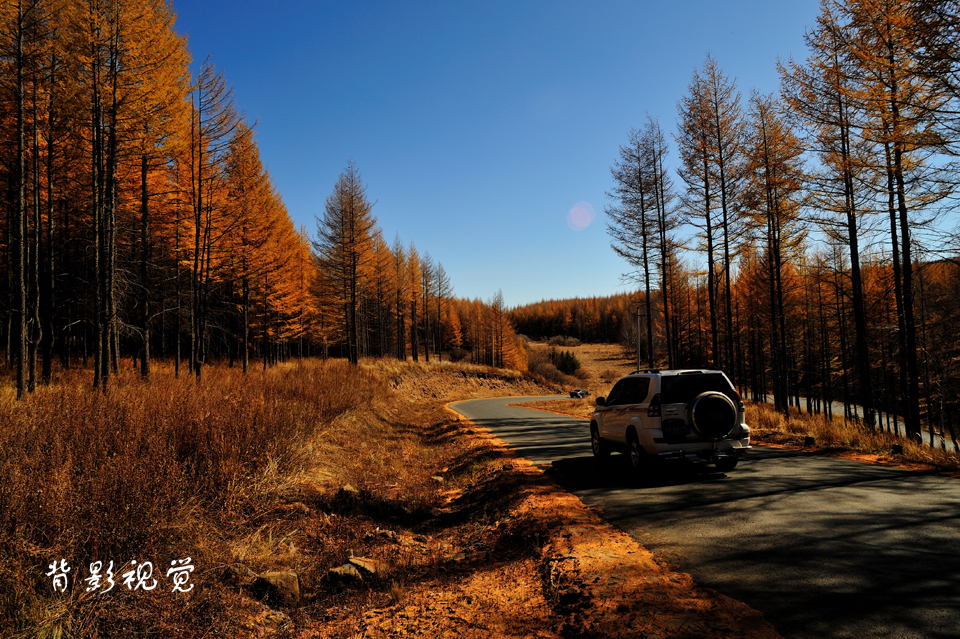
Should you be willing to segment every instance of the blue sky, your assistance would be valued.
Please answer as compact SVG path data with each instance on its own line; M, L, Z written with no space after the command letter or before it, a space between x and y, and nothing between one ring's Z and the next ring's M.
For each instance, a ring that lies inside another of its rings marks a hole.
M685 93L692 74L710 52L743 93L777 90L776 58L806 58L803 35L818 15L817 0L717 2L678 0L671 2L402 2L324 1L173 0L179 32L188 34L195 66L209 54L235 89L237 107L256 125L261 155L296 224L315 234L316 219L339 174L352 157L361 173L385 237L391 244L396 234L443 264L459 296L488 298L499 288L510 306L546 299L606 295L631 288L620 280L627 267L610 249L603 211L611 184L609 169L631 127L642 127L647 114L658 117L665 131L675 130L677 102ZM577 231L568 222L568 214L579 205L582 227L584 202L597 213L591 224Z

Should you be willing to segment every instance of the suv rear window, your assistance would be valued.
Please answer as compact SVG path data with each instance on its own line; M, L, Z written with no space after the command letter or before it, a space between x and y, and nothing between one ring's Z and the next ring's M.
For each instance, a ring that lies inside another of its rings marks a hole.
M643 403L646 399L650 384L650 377L627 377L619 381L612 390L607 400L607 405L616 405L639 404Z
M692 373L686 374L663 376L661 382L661 403L668 404L689 403L701 393L709 391L716 391L724 394L736 403L736 394L726 377L721 373Z

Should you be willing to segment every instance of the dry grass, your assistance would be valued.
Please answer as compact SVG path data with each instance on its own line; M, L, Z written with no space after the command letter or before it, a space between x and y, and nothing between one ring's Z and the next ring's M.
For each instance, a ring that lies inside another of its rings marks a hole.
M186 375L176 380L168 368L158 367L151 382L145 384L131 371L122 372L105 393L89 389L89 375L65 372L56 386L42 389L20 403L7 399L0 403L0 549L0 635L10 636L17 632L71 636L129 636L129 629L165 633L185 619L202 618L212 604L201 595L183 602L161 593L128 593L121 586L113 597L85 593L87 568L92 561L114 562L116 578L130 560L153 561L156 576L165 585L163 571L174 558L193 557L199 580L230 557L231 533L240 529L280 486L309 465L310 444L336 420L367 400L386 397L385 385L373 375L340 362L307 362L243 376L237 370L211 367L201 385ZM45 566L62 559L71 567L70 591L54 594ZM143 609L152 609L151 618L144 618Z
M564 375L551 364L548 355L551 345L543 343L531 342L528 346L530 371L549 383L555 384L563 389L584 388L594 395L604 395L618 378L636 369L634 356L625 353L620 345L608 344L580 344L565 346L562 350L568 350L577 358L581 365L574 376Z
M411 583L440 571L453 550L440 534L469 539L475 524L462 522L430 533L427 543L412 542L413 530L423 530L456 486L473 483L498 456L472 445L439 402L423 398L514 394L544 391L518 373L468 365L369 360L354 368L341 360L283 365L244 376L236 369L208 367L200 385L187 375L174 379L171 368L159 365L148 384L127 368L114 379L106 393L90 390L90 372L60 371L57 383L17 403L8 395L0 399L0 621L0 637L120 637L139 636L255 636L265 608L252 597L250 573L291 569L298 573L304 600L281 608L299 628L325 627L347 636L356 611L372 606L397 605L409 595ZM325 572L346 562L352 554L378 560L383 574L359 589L342 590L324 581ZM119 577L133 559L152 561L159 586L153 592L128 592ZM190 595L173 594L163 572L172 559L193 558L195 590ZM113 560L117 587L106 595L85 592L89 563ZM46 566L63 558L72 569L67 593L55 593ZM348 625L322 623L334 609ZM349 483L356 490L346 496L339 490Z
M747 403L746 422L751 425L753 441L783 445L802 445L806 437L813 437L815 442L813 448L835 452L847 452L850 456L904 466L919 466L951 473L960 472L960 455L915 443L881 430L872 431L864 425L846 421L839 417L829 420L822 416L794 413L788 418L775 411L771 405ZM896 443L903 447L903 454L895 454L891 451Z
M581 387L589 391L593 396L606 395L616 380L620 377L636 369L636 363L635 354L625 353L621 346L613 344L584 344L566 349L570 351L577 358L581 365L576 379L567 379L563 385L567 388Z
M144 384L131 372L122 373L106 394L89 390L89 375L68 376L20 404L0 399L0 469L8 479L0 486L0 637L245 637L277 636L316 637L399 636L528 637L586 636L591 623L630 629L617 615L621 608L604 588L624 589L622 581L604 581L612 567L603 565L577 588L595 593L598 606L574 613L556 590L552 560L579 556L580 541L602 539L606 549L612 531L573 497L561 492L538 470L442 407L448 399L545 392L519 374L480 367L370 360L355 368L337 360L280 366L244 377L238 371L211 367L200 386L161 367L152 382ZM185 555L194 558L193 593L173 594L162 574L156 592L129 592L120 583L108 596L85 592L86 565L94 560L150 559L159 570ZM634 565L639 549L624 537L622 553L612 560L617 570L633 566L635 582L644 586L644 622L663 636L679 636L667 620L695 594L691 583L673 591L658 567ZM297 603L258 602L251 575L271 570L291 570L297 573L302 599ZM328 580L329 571L353 557L364 557L378 564L378 573L346 588ZM68 593L53 593L45 567L62 558L74 568ZM704 599L715 617L716 601Z

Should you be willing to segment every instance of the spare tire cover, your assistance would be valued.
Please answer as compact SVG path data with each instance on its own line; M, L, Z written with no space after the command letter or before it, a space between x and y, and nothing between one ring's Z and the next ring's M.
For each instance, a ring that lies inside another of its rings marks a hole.
M737 409L731 400L724 394L714 391L710 391L699 394L694 400L691 406L691 420L695 431L703 437L712 440L720 440L732 431L737 421Z

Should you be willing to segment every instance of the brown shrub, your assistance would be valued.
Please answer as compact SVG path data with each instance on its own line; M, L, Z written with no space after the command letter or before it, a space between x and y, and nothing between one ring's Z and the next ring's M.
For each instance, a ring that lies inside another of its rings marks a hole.
M536 349L531 349L528 354L528 362L527 364L529 373L549 383L560 385L568 385L572 383L577 383L575 379L571 378L558 370L546 352Z

